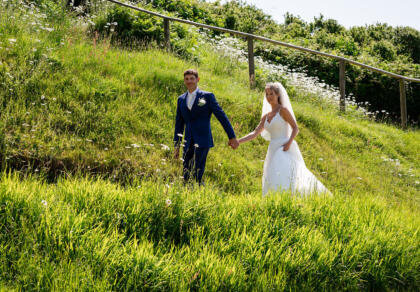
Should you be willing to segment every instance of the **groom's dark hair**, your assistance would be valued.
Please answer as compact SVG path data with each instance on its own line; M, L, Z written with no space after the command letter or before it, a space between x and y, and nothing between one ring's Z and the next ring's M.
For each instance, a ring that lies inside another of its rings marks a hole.
M197 79L198 77L198 71L194 69L189 69L185 71L184 72L184 77L187 75L194 75Z

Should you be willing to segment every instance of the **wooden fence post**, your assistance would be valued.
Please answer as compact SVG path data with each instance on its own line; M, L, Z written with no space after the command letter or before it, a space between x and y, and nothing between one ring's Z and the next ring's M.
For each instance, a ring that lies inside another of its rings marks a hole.
M340 96L340 111L344 112L345 110L345 70L345 66L346 64L344 60L340 60L339 63L339 78Z
M170 43L170 24L169 19L165 18L164 19L164 36L165 46L167 51L170 51L171 46Z
M254 45L253 41L254 41L252 37L248 37L248 53L249 71L250 86L253 90L255 87L255 72L254 53Z
M407 128L407 114L406 95L406 91L404 78L399 80L400 90L400 101L401 119L401 124L404 129Z

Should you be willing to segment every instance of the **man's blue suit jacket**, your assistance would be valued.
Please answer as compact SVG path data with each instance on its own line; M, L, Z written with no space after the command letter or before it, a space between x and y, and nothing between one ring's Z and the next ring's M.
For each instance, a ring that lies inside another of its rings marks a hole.
M192 107L190 111L187 106L187 98L188 92L178 97L176 117L174 139L175 147L179 147L182 137L185 126L185 148L188 149L192 140L201 148L210 148L214 146L210 124L210 120L212 113L214 114L221 124L227 134L229 139L235 138L235 133L226 115L218 103L213 93L202 91L199 88Z

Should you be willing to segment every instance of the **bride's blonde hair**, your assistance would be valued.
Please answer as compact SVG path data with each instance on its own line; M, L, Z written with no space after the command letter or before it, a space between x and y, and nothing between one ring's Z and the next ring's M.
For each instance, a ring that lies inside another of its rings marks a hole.
M281 93L279 92L281 92L280 87L275 83L271 83L271 82L266 84L265 89L269 89L275 92L275 93L278 97L278 102L281 106L281 101L280 97Z

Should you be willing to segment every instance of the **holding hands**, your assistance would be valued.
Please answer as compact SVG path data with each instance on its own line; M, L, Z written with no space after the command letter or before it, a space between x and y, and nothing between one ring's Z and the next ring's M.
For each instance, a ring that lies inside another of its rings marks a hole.
M235 150L236 149L239 147L239 143L237 139L235 138L231 138L233 139L229 139L228 145L233 149Z

